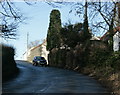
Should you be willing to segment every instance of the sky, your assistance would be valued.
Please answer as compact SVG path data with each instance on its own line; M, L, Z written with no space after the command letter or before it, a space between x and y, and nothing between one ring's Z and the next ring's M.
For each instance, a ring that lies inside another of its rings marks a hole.
M74 15L75 14L69 14L70 8L69 4L68 6L63 6L60 8L54 8L46 3L42 1L38 1L40 2L32 3L32 5L27 5L26 3L22 2L15 2L15 4L17 7L24 15L27 19L23 22L26 22L21 24L20 25L17 32L17 39L15 40L4 40L2 41L8 45L13 46L15 49L15 60L23 60L23 54L26 52L27 48L27 33L29 33L28 40L29 43L36 40L40 40L40 43L42 43L42 40L45 39L46 39L48 27L49 25L49 19L50 13L52 10L53 9L58 9L60 11L61 15L61 21L63 24L69 21L67 20L70 20L73 24L78 22L82 22L81 21L79 17Z

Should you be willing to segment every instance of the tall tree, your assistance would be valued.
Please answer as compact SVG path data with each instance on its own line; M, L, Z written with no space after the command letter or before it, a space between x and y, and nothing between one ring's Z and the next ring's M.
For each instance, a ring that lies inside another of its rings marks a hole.
M89 22L89 25L92 30L92 32L96 33L94 34L99 34L101 35L110 29L109 27L111 27L111 23L113 20L113 28L119 25L120 21L120 2L115 2L112 0L110 1L112 2L101 2L101 0L97 1L99 2L94 2L91 0L91 2L87 2L88 1L87 0L83 0L86 1L87 3L88 4L81 2L74 2L65 4L67 3L66 2L62 2L63 1L61 0L60 0L61 2L56 3L52 3L55 5L61 6L62 5L71 5L70 13L75 12L75 15L77 15L82 18L82 17L84 13L84 9L87 5L88 13L88 15L87 15L89 19L88 18ZM118 12L115 13L116 16L118 14L119 19L114 20L111 18L115 17L113 16L115 11L113 11L116 5L117 5L116 9L118 9Z
M93 2L89 4L89 8L92 8L93 12L91 12L91 14L92 20L96 21L94 20L99 16L100 18L101 19L97 21L95 22L97 23L92 23L92 25L94 29L94 30L98 32L103 30L103 32L105 32L109 31L110 35L112 34L113 28L115 28L119 22L119 19L118 18L116 19L117 16L119 12L118 13L117 6L118 2Z
M88 26L89 28L88 21L88 14L87 16L88 12L87 10L88 8L88 4L87 0L86 0L85 5L85 10L84 8L85 12L84 10L84 16L83 29L83 39L85 42L88 38L88 41L91 37L90 30L89 32Z
M61 23L60 13L59 10L52 10L50 14L50 21L48 30L47 39L47 50L51 50L51 49L59 47L60 45L61 38L60 37Z

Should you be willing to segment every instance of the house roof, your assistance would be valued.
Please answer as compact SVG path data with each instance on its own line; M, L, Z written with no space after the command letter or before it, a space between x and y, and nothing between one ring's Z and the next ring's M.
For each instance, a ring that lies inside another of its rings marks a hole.
M100 39L100 40L104 40L104 41L109 39L108 34L109 36L109 32L106 32ZM120 26L117 27L113 29L114 34L118 31L120 31Z
M45 41L41 44L37 46L32 48L30 51L32 51L41 46L45 43L46 43L46 40L43 40Z

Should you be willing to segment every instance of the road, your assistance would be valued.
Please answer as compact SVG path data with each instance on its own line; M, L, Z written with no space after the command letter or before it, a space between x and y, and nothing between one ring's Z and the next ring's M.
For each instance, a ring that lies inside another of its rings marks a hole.
M105 93L108 91L105 88L100 85L97 81L92 78L88 76L83 75L73 71L61 69L50 67L42 67L32 66L32 64L22 61L16 61L17 63L17 65L20 70L20 74L15 78L5 83L3 83L3 87L2 89L3 93Z

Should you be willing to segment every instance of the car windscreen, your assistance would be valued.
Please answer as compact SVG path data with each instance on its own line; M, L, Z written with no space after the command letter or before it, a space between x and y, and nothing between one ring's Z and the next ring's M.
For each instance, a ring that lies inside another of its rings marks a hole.
M41 57L41 60L45 60L45 58L43 57Z
M36 60L45 60L45 58L43 57L35 57Z

